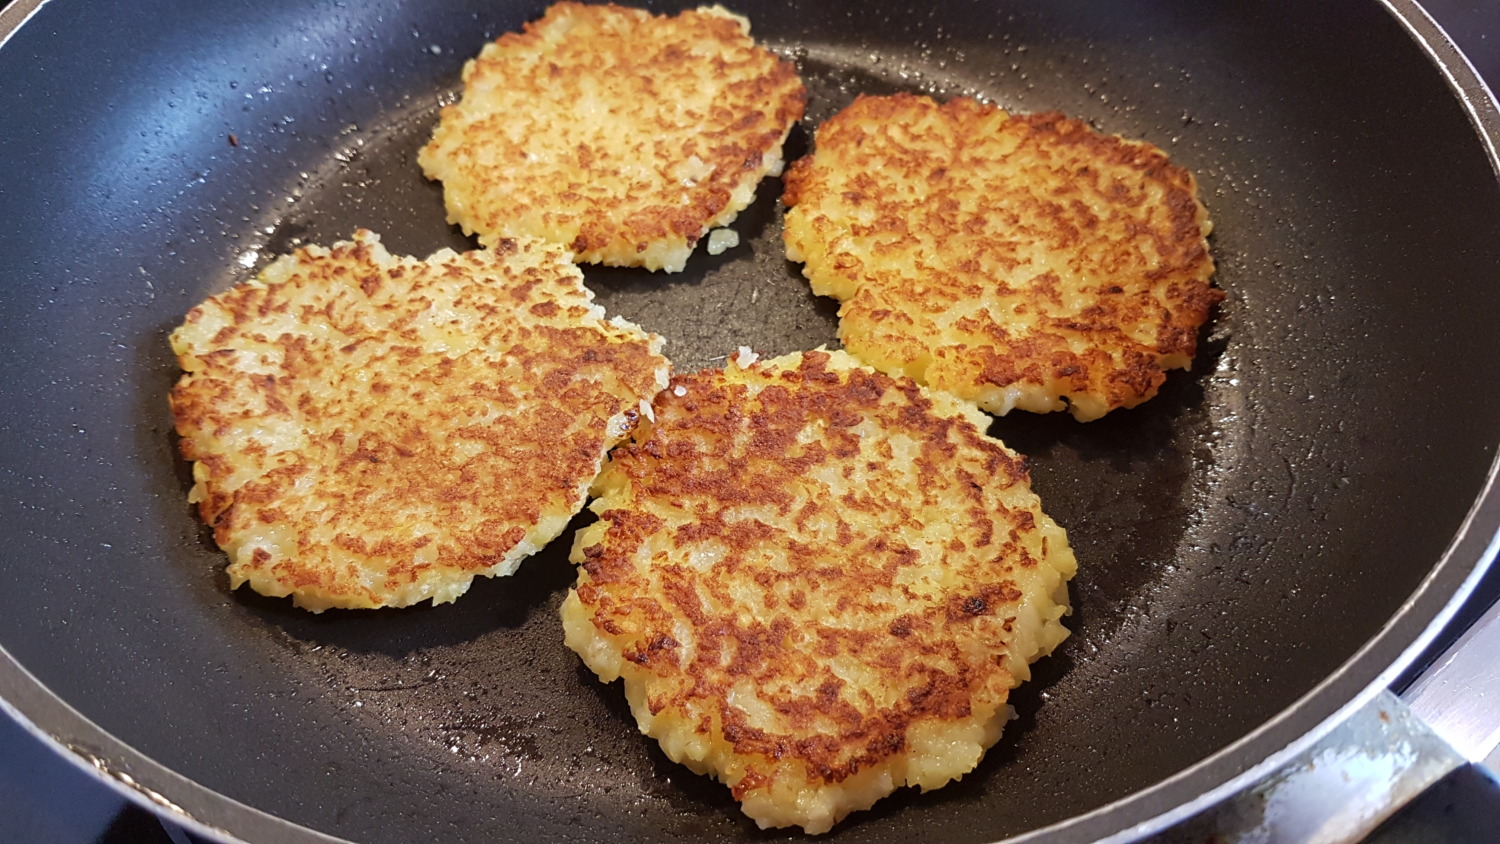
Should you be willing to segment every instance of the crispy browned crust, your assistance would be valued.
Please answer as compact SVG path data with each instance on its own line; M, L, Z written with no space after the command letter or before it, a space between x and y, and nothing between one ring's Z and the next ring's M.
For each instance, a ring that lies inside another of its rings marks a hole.
M628 694L650 710L641 728L659 737L672 757L720 776L763 826L768 812L750 807L754 797L818 794L855 779L867 793L822 819L797 818L802 807L784 806L794 821L815 831L905 782L932 789L967 770L999 732L1008 690L1028 676L1027 664L1060 642L1073 561L1064 532L1039 510L1024 460L981 432L973 408L854 364L846 355L814 351L750 367L677 376L655 403L655 418L615 451L595 487L601 523L578 535L573 555L583 568L564 619L583 617L622 659L616 672L596 658L590 663L606 680L623 674ZM912 757L937 753L921 745L947 728L993 730L959 769L920 775ZM679 758L686 731L719 748L708 758ZM568 643L590 660L586 638L571 628Z
M273 264L256 281L240 284L194 308L171 340L186 373L169 395L184 457L196 462L194 495L201 515L231 559L230 578L267 594L291 595L305 608L401 606L424 599L451 600L478 574L503 574L563 528L612 445L667 377L658 337L604 321L564 251L537 241L505 241L497 248L458 255L444 250L426 261L390 256L372 233L360 231L351 242L301 249Z
M1190 366L1199 330L1223 294L1208 283L1214 267L1205 241L1210 227L1192 176L1153 146L1095 132L1085 124L1056 113L1017 115L962 97L941 105L928 98L899 93L889 97L863 97L819 127L814 154L795 163L786 172L786 241L790 253L803 259L815 291L842 299L840 335L850 352L886 372L903 372L1001 414L1015 406L1035 410L1069 409L1080 419L1096 418L1113 409L1134 406L1156 394L1167 369Z
M580 262L676 269L696 241L712 226L725 225L752 199L754 186L769 169L780 170L780 145L803 111L807 96L793 66L753 43L745 21L717 7L692 10L670 17L618 6L561 2L519 32L502 35L465 66L462 101L443 109L440 124L418 158L429 178L443 180L450 219L486 242L494 236L534 235L566 244Z

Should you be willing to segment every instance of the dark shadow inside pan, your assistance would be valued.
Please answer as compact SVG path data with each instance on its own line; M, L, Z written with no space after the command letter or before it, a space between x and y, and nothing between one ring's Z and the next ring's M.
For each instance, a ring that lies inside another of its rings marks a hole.
M575 579L573 568L565 559L567 542L576 526L593 520L581 515L558 542L527 562L508 578L477 578L460 601L436 607L425 603L374 619L375 611L329 611L317 615L294 607L289 599L262 597L244 586L234 594L243 609L280 628L292 639L313 646L331 646L352 653L370 653L393 657L405 656L418 649L463 644L498 629L513 629L523 626L546 597L564 592Z

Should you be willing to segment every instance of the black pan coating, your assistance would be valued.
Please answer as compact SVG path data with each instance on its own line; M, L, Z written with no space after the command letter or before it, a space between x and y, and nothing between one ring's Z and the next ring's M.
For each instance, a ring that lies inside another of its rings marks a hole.
M399 253L473 245L444 222L440 188L423 180L413 160L464 60L487 39L541 14L543 3L261 2L254 7L161 0L120 5L55 0L0 51L0 360L4 361L0 645L57 694L127 744L206 787L299 824L364 841L787 837L754 831L721 787L674 765L636 731L618 687L602 687L562 643L557 607L572 577L561 540L510 579L480 583L454 606L315 616L227 586L222 557L185 502L189 468L179 459L164 396L178 374L165 337L191 306L301 242L326 242L369 226ZM1462 109L1397 21L1376 2L954 2L938 6L795 1L734 3L765 42L797 60L814 98L788 152L806 152L813 126L861 91L976 94L1018 111L1059 109L1108 131L1155 142L1196 173L1216 226L1217 284L1228 292L1192 372L1173 374L1157 400L1089 424L1017 413L992 430L1032 459L1036 487L1078 551L1072 638L1013 699L1020 716L974 774L934 794L899 793L836 828L836 840L989 840L1044 827L1123 798L1208 756L1294 704L1381 630L1442 556L1490 472L1499 430L1500 190ZM771 355L833 341L834 305L814 297L780 252L779 182L769 180L736 227L746 242L717 258L699 254L681 276L587 269L604 306L665 335L680 368L706 366L743 343ZM1299 717L1308 730L1333 706L1325 701ZM190 795L173 800L218 821Z

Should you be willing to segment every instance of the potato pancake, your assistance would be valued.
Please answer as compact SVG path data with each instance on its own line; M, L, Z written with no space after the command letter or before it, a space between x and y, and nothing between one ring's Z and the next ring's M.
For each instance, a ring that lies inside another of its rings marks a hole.
M580 507L608 449L626 435L643 407L670 375L660 339L620 320L605 320L563 248L537 240L501 240L492 249L459 254L444 249L425 261L389 255L374 234L363 231L329 249L311 245L273 263L257 278L213 297L191 310L170 341L185 373L169 396L184 457L195 462L190 497L228 557L231 589L246 583L263 595L288 596L305 609L386 607L455 600L477 575L504 575L561 532Z
M982 432L989 419L971 405L860 365L845 353L818 350L753 364L745 354L722 370L676 376L627 443L617 447L595 485L597 522L577 533L572 551L580 577L561 608L568 644L605 683L620 678L641 731L657 739L669 758L722 781L760 827L798 826L815 834L904 785L935 789L973 769L1008 719L1007 692L1029 676L1029 663L1053 650L1068 635L1059 619L1069 611L1067 584L1076 566L1064 531L1042 512L1022 459Z
M537 236L567 245L579 262L680 271L700 238L712 228L726 226L752 201L757 183L766 175L781 173L781 145L804 109L807 94L792 65L753 43L748 21L715 5L669 17L618 6L563 2L550 7L542 18L485 46L464 68L462 100L443 109L438 127L417 158L429 178L442 181L449 218L486 245L501 237Z
M861 97L817 129L814 153L794 163L786 175L784 238L789 259L802 262L814 292L841 300L839 336L850 353L883 372L903 374L976 403L989 412L1069 410L1080 421L1096 419L1113 409L1135 406L1156 394L1169 369L1190 367L1200 329L1223 294L1208 283L1214 267L1206 242L1211 226L1191 175L1149 144L1101 134L1059 114L1011 115L996 107L960 97L941 106L930 98L898 93L888 97Z

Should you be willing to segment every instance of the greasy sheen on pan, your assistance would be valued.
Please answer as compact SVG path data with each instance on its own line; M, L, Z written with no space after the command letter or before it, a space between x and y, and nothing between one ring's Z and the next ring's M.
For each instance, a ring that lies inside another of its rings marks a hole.
M191 498L228 557L231 588L247 583L260 594L291 597L305 609L394 607L455 600L477 575L505 575L558 534L579 510L608 449L621 439L670 374L660 339L618 319L606 320L564 249L538 240L502 240L492 249L458 254L443 249L424 261L390 255L373 233L362 231L330 248L308 246L275 261L258 276L194 307L170 340L185 372L169 396L184 457L194 462Z
M841 300L839 336L851 354L885 372L902 374L974 402L992 413L1068 410L1082 422L1154 397L1170 369L1190 367L1200 328L1223 295L1209 281L1214 269L1206 241L1211 226L1191 174L1150 144L1102 134L1057 113L1017 115L962 97L941 105L926 96L898 95L860 98L817 129L814 153L792 164L786 175L784 238L789 259L801 261L814 292Z
M782 171L781 145L805 108L806 92L792 65L753 43L747 20L714 5L670 17L618 6L561 2L519 33L505 33L464 66L462 100L444 108L433 136L417 157L429 179L442 180L449 219L487 244L500 237L537 236L567 245L579 262L680 271L700 238L713 227L727 226L752 200L759 180Z
M818 350L753 364L742 357L722 370L676 376L627 443L617 447L593 488L599 521L576 535L571 558L582 566L562 609L567 643L605 683L623 677L625 693L642 732L657 739L669 758L724 782L760 827L798 826L815 834L904 785L935 789L971 771L1009 719L1008 691L1029 677L1029 663L1050 652L1068 635L1059 619L1069 611L1067 585L1076 567L1065 533L1040 508L1023 459L983 433L988 418L967 403L861 366L845 353Z

